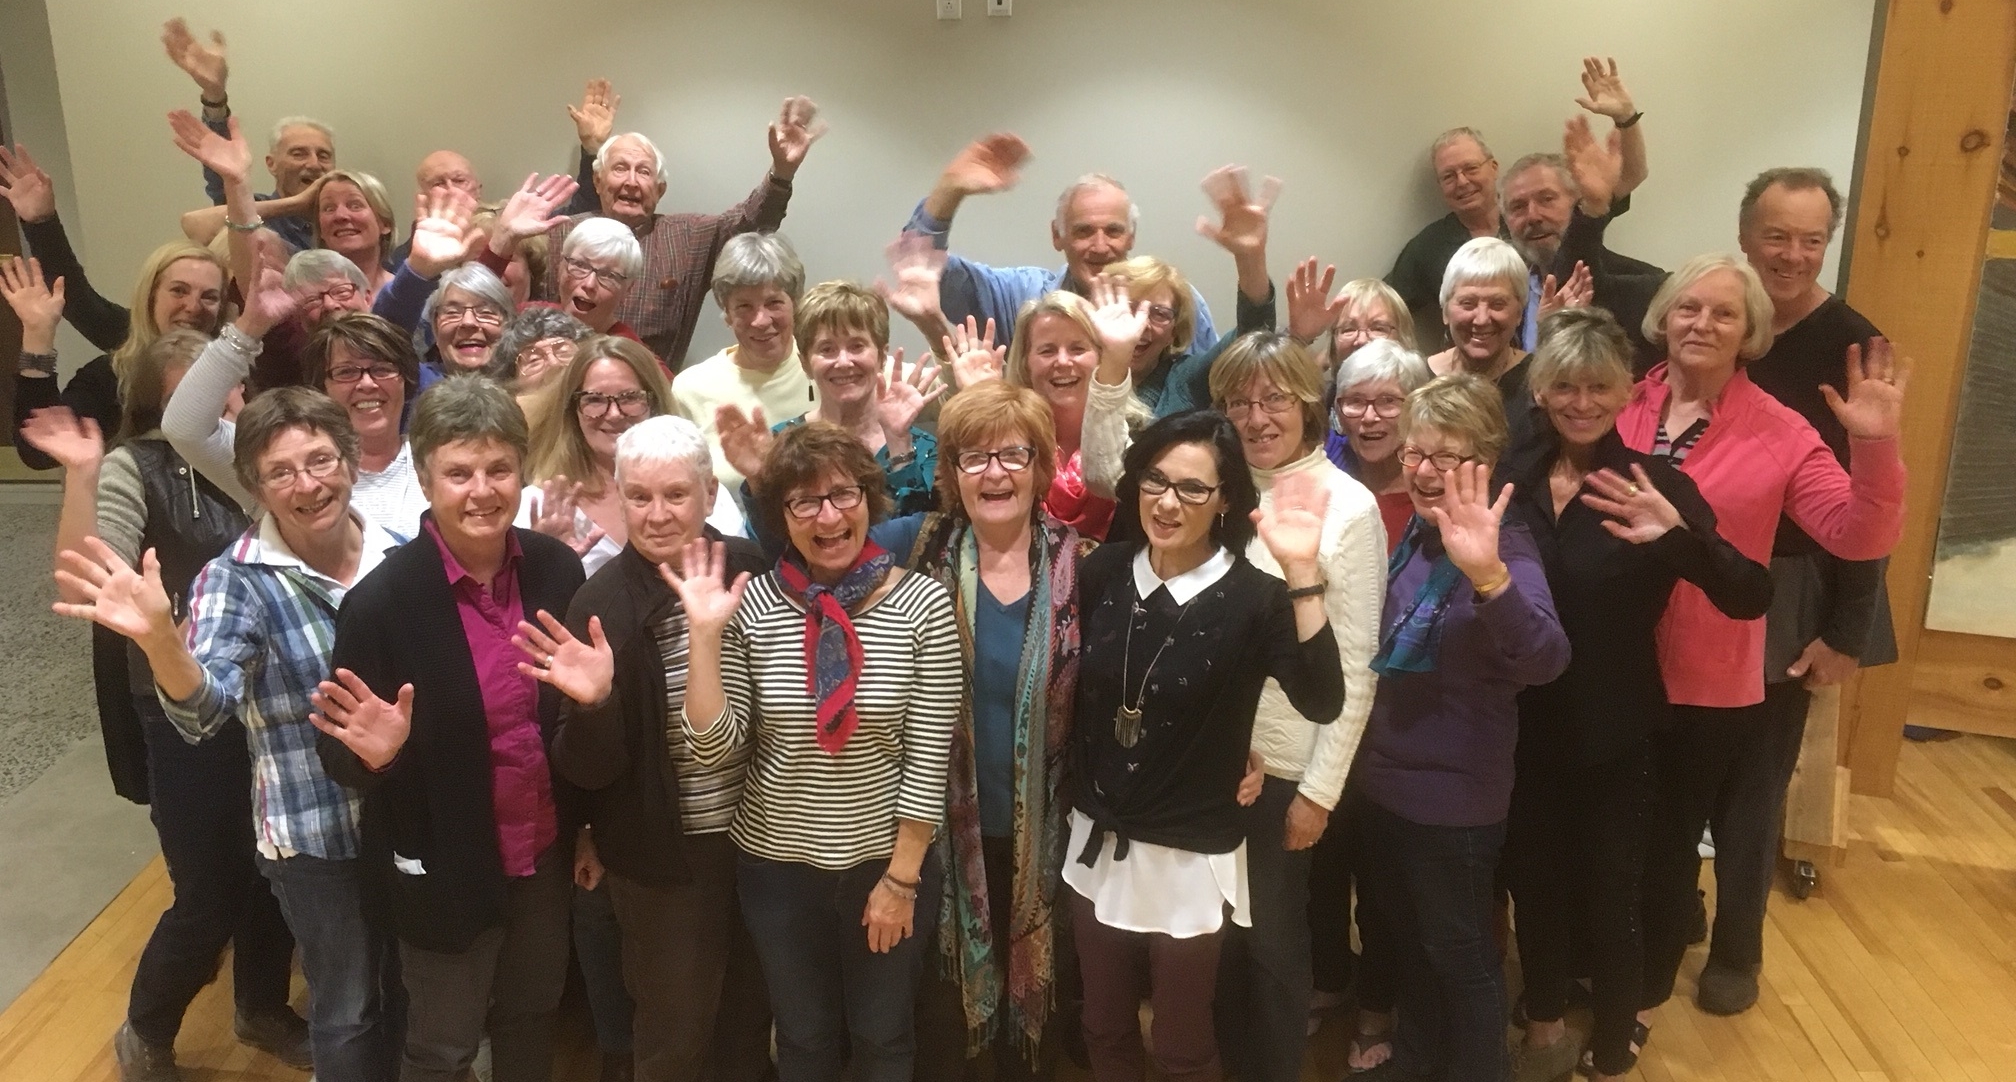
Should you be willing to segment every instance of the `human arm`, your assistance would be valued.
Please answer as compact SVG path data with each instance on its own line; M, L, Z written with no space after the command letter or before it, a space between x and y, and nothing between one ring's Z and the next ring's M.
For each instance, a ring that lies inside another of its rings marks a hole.
M1851 561L1831 560L1831 588L1818 642L1838 654L1852 661L1858 660L1869 647L1876 623L1888 617L1885 595L1887 560Z
M1323 600L1345 686L1344 707L1334 722L1320 729L1298 788L1298 802L1310 805L1302 810L1306 826L1313 812L1327 813L1336 807L1369 718L1377 680L1369 665L1376 649L1386 576L1386 535L1376 502L1355 480L1332 481L1330 517L1342 519L1321 557L1326 588Z
M61 279L66 283L63 315L91 344L109 352L123 343L130 330L130 314L126 308L102 296L90 283L56 212L52 180L38 165L27 147L18 145L11 150L0 144L0 195L12 204L30 250L36 255L50 280Z
M223 200L229 197L220 185L218 204L191 210L181 215L180 226L185 237L197 244L208 245L233 217ZM278 196L268 199L255 199L252 210L261 219L307 216L311 211L316 187L310 187L293 196Z
M1621 170L1614 194L1619 197L1628 196L1648 178L1649 170L1640 112L1636 110L1632 97L1621 81L1615 59L1607 57L1607 68L1603 58L1584 57L1581 79L1586 95L1575 100L1578 105L1589 112L1611 118L1619 143Z
M894 847L883 876L870 891L862 917L870 950L880 954L889 952L913 933L917 887L921 880L922 864L936 830L936 821L926 822L898 817Z
M1782 429L1792 446L1793 465L1785 495L1785 514L1824 548L1843 560L1873 560L1887 555L1901 533L1906 474L1900 451L1901 419L1909 365L1898 360L1886 338L1871 339L1866 350L1859 344L1847 347L1847 397L1826 385L1821 392L1849 437L1849 468L1845 474L1823 440L1803 419Z
M745 572L726 582L728 563L725 544L699 539L688 544L678 569L662 564L659 572L678 595L688 618L688 676L682 706L682 719L697 761L713 766L747 736L752 688L744 630L734 620L750 578Z
M916 327L944 364L949 364L954 356L948 340L953 330L940 304L940 285L948 255L923 237L904 232L884 250L894 284L877 277L875 288L892 310Z
M1682 472L1655 460L1649 466L1634 464L1629 478L1604 468L1589 475L1585 482L1591 491L1580 498L1585 505L1607 516L1603 528L1621 539L1643 545L1682 577L1697 586L1722 613L1735 621L1762 618L1770 609L1774 586L1768 566L1748 558L1718 533L1716 515L1692 480Z
M163 434L181 457L242 506L253 507L255 500L238 479L234 466L235 423L222 419L225 404L232 391L243 383L260 348L258 338L233 326L203 349L163 408L161 426Z
M945 231L963 200L970 195L988 194L1009 190L1019 181L1021 169L1031 155L1027 144L1013 133L991 133L963 148L947 165L919 208L919 213L940 223L939 235Z
M1198 232L1229 252L1234 260L1240 297L1258 303L1267 301L1271 297L1272 287L1266 268L1266 245L1269 214L1281 187L1280 179L1269 176L1263 179L1257 191L1252 190L1247 171L1243 166L1227 165L1207 175L1200 185L1218 211L1219 221L1214 223L1207 217L1199 217L1196 227Z
M588 79L580 106L568 106L568 112L575 125L580 156L576 179L578 185L559 212L564 217L597 212L600 198L595 189L595 160L602 147L613 134L616 115L620 104L620 94L615 93L606 78Z
M82 551L85 539L99 536L99 494L105 456L104 443L96 424L60 406L35 412L20 433L25 441L60 464L65 472L54 549L55 556L71 550ZM132 525L127 545L113 547L130 564L138 561L139 526L144 525L144 496L138 509L140 522L134 523L130 515L119 517L119 526ZM137 475L133 475L130 455L119 456L126 465L121 479L133 482L119 486L124 492L138 491ZM118 534L124 539L129 531L122 528ZM75 596L67 596L65 600L81 600Z
M605 788L626 775L630 768L630 753L625 721L622 686L612 677L607 692L597 701L585 704L570 697L563 699L551 750L554 769L571 783L589 791ZM599 618L584 604L585 587L570 605L565 630L577 641L591 641L590 621L594 621L596 635L600 630Z
M885 953L913 931L915 891L932 838L943 816L953 733L963 686L963 665L958 629L949 598L942 590L931 590L927 604L916 615L912 676L908 682L901 739L901 768L895 802L896 840L884 879L872 889L862 918L872 950Z
M199 99L207 117L216 116L219 134L225 133L221 123L229 118L228 101L228 64L225 39L221 32L213 29L208 43L198 40L183 18L177 17L165 22L161 41L171 62L190 76L199 89ZM206 163L204 171L205 189L214 204L222 204L225 198L222 180Z
M1263 300L1255 301L1242 292L1236 295L1237 326L1233 334L1221 337L1207 347L1195 347L1174 365L1166 376L1162 393L1153 410L1156 418L1187 410L1211 407L1210 373L1217 360L1240 336L1257 331L1272 331L1276 325L1277 309L1275 294L1271 285Z

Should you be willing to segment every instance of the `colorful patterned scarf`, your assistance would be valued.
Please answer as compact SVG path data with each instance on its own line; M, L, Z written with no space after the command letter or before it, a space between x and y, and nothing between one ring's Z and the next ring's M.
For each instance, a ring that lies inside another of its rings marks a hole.
M1444 617L1454 590L1463 577L1445 552L1435 556L1428 576L1406 608L1387 626L1370 667L1381 676L1395 676L1405 673L1427 673L1435 670ZM1399 574L1427 538L1428 529L1417 514L1389 558L1388 580Z
M816 699L816 733L819 746L830 755L839 755L859 723L853 698L863 663L863 649L847 611L874 593L894 565L894 557L872 542L866 542L856 561L837 585L830 587L811 581L802 555L789 547L777 564L778 578L786 593L806 606L805 650L809 691Z
M1031 587L1013 710L1013 877L1010 914L990 913L977 791L975 741L970 705L979 583L977 541L968 526L945 515L927 515L909 559L910 568L939 580L953 596L962 641L967 682L950 758L947 825L936 840L947 879L941 902L938 939L943 973L961 987L970 1056L980 1052L999 1027L1015 1037L1025 1055L1033 1054L1053 1005L1055 913L1065 846L1064 805L1057 793L1068 753L1080 641L1075 578L1078 561L1093 545L1053 518L1036 527L1031 553ZM993 928L998 919L1008 920L1009 958L995 958Z

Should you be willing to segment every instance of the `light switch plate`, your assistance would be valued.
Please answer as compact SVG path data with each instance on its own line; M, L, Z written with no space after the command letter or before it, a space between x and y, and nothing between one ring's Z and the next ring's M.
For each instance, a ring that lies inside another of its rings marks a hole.
M963 18L962 7L962 0L935 0L937 19L942 20L957 20Z
M986 0L987 14L991 17L1004 17L1012 15L1012 0Z

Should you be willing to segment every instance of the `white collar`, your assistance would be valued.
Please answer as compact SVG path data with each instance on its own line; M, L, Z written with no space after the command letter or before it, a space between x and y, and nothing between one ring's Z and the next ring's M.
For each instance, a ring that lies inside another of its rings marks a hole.
M1145 543L1134 558L1132 570L1137 597L1144 600L1159 587L1167 589L1171 597L1179 604L1185 604L1232 569L1234 560L1232 554L1222 546L1201 564L1166 581L1159 578L1153 570L1149 558L1149 547Z
M262 513L256 530L248 534L234 555L238 563L279 567L294 567L342 589L341 584L309 566L294 553L279 530L274 514ZM353 506L348 510L352 519L358 522L362 531L362 545L356 579L360 580L377 567L391 550L403 544L397 536L371 522L360 509Z

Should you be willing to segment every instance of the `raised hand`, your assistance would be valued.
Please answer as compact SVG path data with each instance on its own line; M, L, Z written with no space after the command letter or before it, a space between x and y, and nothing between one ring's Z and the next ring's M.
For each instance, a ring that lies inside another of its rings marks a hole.
M245 300L237 326L246 333L261 336L292 314L299 305L299 299L285 288L283 270L262 253L262 259L254 271L255 281L245 289Z
M167 114L175 146L226 180L242 181L246 179L252 154L240 133L238 119L234 116L228 120L229 136L220 136L187 110L174 110Z
M520 662L517 668L522 674L548 684L577 703L594 707L606 700L612 691L614 667L613 653L603 633L599 616L591 616L588 625L589 641L584 643L570 632L562 622L543 609L536 614L543 629L527 621L519 622L519 633L512 638L513 644L532 658L532 663Z
M316 728L340 741L369 768L375 771L385 767L394 759L410 735L414 689L411 683L402 685L393 704L382 700L352 670L337 668L334 681L322 681L309 700L319 713L311 713L309 719Z
M874 287L893 310L914 324L930 324L944 320L939 290L947 255L926 237L904 233L884 250L894 281L893 286L878 277Z
M941 174L939 184L963 195L990 193L1008 190L1019 181L1021 168L1030 156L1029 146L1013 133L992 133L968 145L947 165Z
M962 325L954 326L942 340L944 355L949 359L956 387L962 390L988 380L1004 378L1006 347L994 345L995 321L991 317L986 321L984 333L976 327L975 317L969 315Z
M205 102L219 103L225 101L228 76L225 38L220 31L213 30L207 45L196 38L183 18L177 17L165 22L161 40L171 61L195 81Z
M718 407L716 413L716 431L724 457L733 468L755 485L762 471L763 464L774 440L761 407L753 407L746 417L738 407L731 404Z
M1543 278L1538 309L1538 318L1542 319L1565 308L1582 307L1589 305L1593 298L1593 278L1586 264L1578 260L1566 282L1557 285L1556 276L1550 273Z
M907 437L909 430L924 409L943 394L945 389L940 381L938 366L922 358L906 371L903 351L899 346L893 352L887 366L877 374L877 415L886 437L895 443L897 436Z
M1281 180L1270 176L1264 178L1257 193L1252 191L1248 171L1244 166L1228 165L1209 173L1200 184L1218 211L1220 220L1214 224L1209 217L1199 217L1196 227L1198 232L1235 255L1264 255L1269 214L1281 188Z
M1149 306L1147 301L1131 306L1128 285L1123 281L1110 275L1099 275L1094 278L1090 288L1091 318L1099 334L1105 354L1115 354L1129 361L1146 328Z
M59 277L52 283L46 283L38 258L8 257L0 260L0 292L23 326L24 348L28 348L30 338L39 348L29 348L29 352L46 352L53 344L53 335L62 318L64 303L64 280Z
M1586 95L1576 98L1576 104L1589 112L1605 116L1619 122L1629 119L1635 112L1632 97L1621 82L1615 58L1609 58L1606 71L1604 58L1584 57L1581 79Z
M69 407L55 406L32 411L21 430L21 436L32 446L52 458L68 471L93 467L102 461L104 454L104 442L97 422L89 417L80 419Z
M1586 116L1578 115L1569 119L1564 126L1563 151L1572 177L1581 192L1581 204L1588 214L1593 207L1607 210L1620 184L1624 166L1621 133L1614 129L1600 142L1593 135Z
M604 78L595 78L587 81L580 106L567 106L567 112L577 128L577 136L583 149L591 153L597 152L612 135L616 113L620 103L620 94L614 93L608 80Z
M598 526L584 534L578 533L580 499L585 487L582 483L571 482L563 475L557 474L538 484L539 500L531 523L535 531L566 542L578 555L586 555L607 533Z
M38 166L26 146L17 144L10 153L4 144L0 144L0 193L13 205L17 218L24 222L39 222L52 217L56 212L52 183L49 175Z
M1445 484L1449 497L1444 506L1430 507L1430 515L1439 532L1446 553L1454 564L1474 583L1489 583L1501 577L1504 568L1498 552L1499 525L1511 500L1513 485L1505 485L1495 503L1490 497L1491 468L1480 462L1463 462L1446 476Z
M1910 362L1896 360L1892 345L1886 338L1878 337L1870 341L1866 355L1860 345L1850 345L1847 350L1846 371L1848 394L1845 400L1831 386L1823 384L1820 389L1829 406L1852 438L1867 439L1896 438L1901 432L1901 421Z
M512 194L498 213L492 226L492 248L502 255L510 255L519 241L543 234L564 219L556 214L578 190L578 183L573 178L557 174L541 180L535 172Z
M1316 571L1324 517L1330 493L1311 470L1279 477L1266 504L1249 512L1260 538L1285 573L1300 572L1312 574Z
M1610 517L1602 521L1603 527L1614 536L1634 544L1650 543L1676 528L1684 528L1684 523L1676 509L1653 484L1642 465L1634 463L1632 469L1633 479L1627 479L1610 469L1597 470L1585 477L1585 484L1594 491L1582 494L1580 498L1585 505Z
M414 272L426 278L433 278L473 257L476 251L487 239L487 234L471 225L477 206L474 196L459 188L438 187L416 192L413 234L407 264Z
M58 554L54 575L63 596L82 597L82 602L56 602L52 610L59 615L91 621L137 642L177 636L172 605L161 581L159 561L153 549L145 550L138 571L129 565L101 539L93 535L83 540L85 551L66 549Z
M1342 316L1346 303L1341 293L1333 299L1328 295L1337 274L1334 265L1325 266L1319 277L1316 258L1312 256L1298 264L1290 276L1285 289L1288 331L1291 336L1304 342L1313 342L1333 328Z
M779 119L768 128L768 140L773 162L773 173L781 179L788 179L794 176L811 145L828 131L827 125L818 119L818 106L807 96L794 96L784 100Z
M709 542L703 538L689 542L682 554L680 568L676 569L667 564L659 565L660 576L678 595L686 616L689 634L716 640L739 606L750 576L747 572L739 573L731 583L725 579L728 565L726 544L718 541Z

